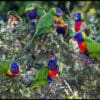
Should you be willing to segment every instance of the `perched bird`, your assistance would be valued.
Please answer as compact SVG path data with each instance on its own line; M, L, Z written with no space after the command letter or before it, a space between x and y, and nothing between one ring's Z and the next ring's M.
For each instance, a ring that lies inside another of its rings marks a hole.
M54 78L55 78L58 73L58 67L56 59L52 56L54 55L51 55L49 60L48 61L48 67L44 67L40 69L38 73L37 73L35 78L33 78L33 80L25 87L34 88L48 84L50 84Z
M4 61L0 62L0 75L4 76L4 77L8 76L11 77L15 77L19 72L19 65L16 61L12 61L10 60L8 61Z
M98 43L90 38L88 37L87 36L84 32L76 32L74 36L74 40L76 40L78 44L78 46L81 52L85 55L91 58L100 58L100 43Z
M65 24L65 22L62 17L63 13L62 15L62 10L58 8L59 13L60 13L58 17L58 15L54 16L54 28L56 28L56 32L59 34L62 34L64 36L66 34L67 28L67 24Z
M81 32L77 32L76 34L75 32L74 39L75 40L76 40L78 44L78 46L81 52L85 54L87 56L89 56L87 52L86 45L86 43L83 39Z
M41 17L40 18L36 26L36 29L34 34L31 40L29 41L28 46L39 36L42 34L47 34L53 31L54 17L54 16L59 15L59 11L57 9L59 8L51 8L46 14Z
M61 9L59 8L57 8L57 12L58 12L56 16L54 16L54 27L56 28L56 32L59 34L65 35L67 26L66 26L64 21L62 17L63 15L63 13Z
M30 3L32 4L27 4L25 10L26 15L30 23L32 29L34 29L39 18L45 14L45 12L43 8L41 7L39 7L41 6L36 3Z
M48 75L47 71L48 71L47 67L42 67L37 73L36 75L32 80L26 87L27 88L35 88L41 86L42 86L48 83L47 78L47 73Z
M8 14L8 23L7 28L10 28L14 34L16 32L16 28L18 27L19 24L19 28L22 24L22 20L20 16L18 15L16 11L9 11Z
M55 78L59 71L58 72L59 68L57 62L57 61L53 56L49 59L48 64L48 75L47 79L50 84L54 78Z
M89 31L87 26L85 22L84 23L81 17L81 14L80 13L76 13L74 14L75 18L74 27L74 32L85 32L87 36L89 35Z

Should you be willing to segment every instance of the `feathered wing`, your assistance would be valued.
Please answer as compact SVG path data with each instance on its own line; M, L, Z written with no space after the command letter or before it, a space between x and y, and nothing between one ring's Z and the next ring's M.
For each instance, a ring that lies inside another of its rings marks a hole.
M89 57L94 58L100 58L100 53L93 53L89 55L91 56Z
M93 57L100 58L100 43L98 43L90 38L88 37L83 33L82 35L84 40L86 41L86 45L87 49L90 54L90 57Z
M10 65L12 61L10 60L8 61L4 61L0 62L0 74L6 74L6 73L10 67Z
M43 16L42 16L38 22L37 26L36 27L36 31L34 35L35 36L37 36L41 34L46 33L45 30L47 31L46 28L50 28L51 30L54 20L54 18L52 13L49 12L47 13ZM49 32L49 31L48 30L48 32Z
M50 12L47 13L40 18L36 26L36 30L29 44L34 41L34 39L38 37L39 35L48 33L52 31L52 26L54 21L54 17L52 13Z
M44 15L45 14L46 14L45 10L41 8L37 8L37 13L40 17Z
M40 69L38 73L37 72L35 79L34 77L32 81L31 82L31 83L28 84L27 87L32 88L38 87L43 85L47 84L47 79L48 71L47 67L44 67Z

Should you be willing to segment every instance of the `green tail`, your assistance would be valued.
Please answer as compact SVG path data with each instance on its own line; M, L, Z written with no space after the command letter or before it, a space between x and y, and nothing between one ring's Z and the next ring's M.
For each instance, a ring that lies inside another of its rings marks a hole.
M47 78L47 73L48 75L47 71L48 71L47 67L44 67L40 69L38 73L37 73L35 78L32 79L34 80L30 81L32 82L28 84L27 87L30 88L35 88L41 86L42 86L48 83Z
M90 57L93 58L100 58L100 52L99 54L97 53L94 53L90 54Z

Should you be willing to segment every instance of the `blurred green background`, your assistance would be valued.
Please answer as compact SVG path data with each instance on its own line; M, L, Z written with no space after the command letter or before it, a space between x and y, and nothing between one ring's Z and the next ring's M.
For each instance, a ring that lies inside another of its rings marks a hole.
M63 10L64 14L68 14L68 11L66 7L66 3L68 3L68 1L59 1L61 0L55 1L38 1L40 0L34 1L17 1L11 0L13 1L0 1L0 16L2 16L5 21L6 19L6 15L9 10L13 10L17 11L20 16L24 19L26 20L25 12L24 12L26 4L29 3L33 2L32 3L36 2L42 6L40 7L42 7L47 11L52 7L58 6L59 7ZM100 18L99 20L100 14L100 2L98 1L70 1L70 9L68 9L72 12L78 12L78 11L82 13L86 18L89 18L91 16L95 16L98 21L99 22L100 22Z

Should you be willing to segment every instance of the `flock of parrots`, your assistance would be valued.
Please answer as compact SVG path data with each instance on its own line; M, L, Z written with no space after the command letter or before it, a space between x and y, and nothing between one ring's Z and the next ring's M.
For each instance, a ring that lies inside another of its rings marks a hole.
M58 34L62 34L64 36L66 33L67 35L67 26L65 22L62 17L63 15L63 13L61 9L57 7L53 8L52 8L46 13L44 9L37 4L35 3L31 4L27 4L25 9L25 13L27 18L28 19L31 26L31 29L35 30L34 35L33 34L31 41L26 45L29 45L34 42L34 40L42 34L47 34L53 31L53 29L56 29L56 31ZM77 43L80 51L81 52L88 57L95 58L100 58L100 43L95 42L94 40L88 37L90 33L89 32L87 28L88 27L84 27L85 25L81 18L81 14L80 13L76 13L74 14L75 18L75 21L73 26L74 30L73 40L78 42ZM55 78L59 71L59 66L58 68L57 60L52 52L51 54L50 52L48 62L48 67L44 67L38 72L36 76L27 86L28 87L33 87L33 88L41 85L48 84L46 83L50 84L54 78ZM0 62L0 74L4 76L15 77L20 72L19 69L20 66L19 65L16 61L8 60L10 61L4 61ZM10 28L14 28L17 24L17 22L21 19L15 11L9 11L8 14L8 23ZM14 32L17 30L15 29L12 31ZM1 17L0 19L1 21Z

